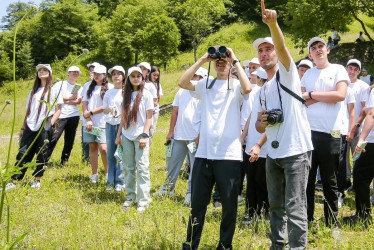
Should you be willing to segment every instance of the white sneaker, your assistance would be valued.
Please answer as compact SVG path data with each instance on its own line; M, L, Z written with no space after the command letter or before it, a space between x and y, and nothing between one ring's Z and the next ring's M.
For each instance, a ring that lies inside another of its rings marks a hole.
M148 207L146 206L138 206L137 211L140 212L140 213L145 211Z
M117 192L121 192L125 190L125 186L123 185L116 185L115 188L116 193Z
M41 186L40 180L35 180L31 183L30 187L31 185L31 188L35 188L39 189Z
M106 187L106 191L110 192L112 190L112 186L111 185Z
M175 191L173 190L168 193L166 190L162 189L161 189L157 192L153 194L156 196L167 196L165 195L173 196L175 195Z
M12 183L14 182L10 182L6 184L5 189L6 191L12 189L16 187L16 184Z
M125 200L123 204L123 207L129 207L134 205L135 204L134 200Z
M98 180L98 174L93 174L90 179L91 184L92 183L96 183Z
M344 199L343 196L343 194L339 192L338 195L338 208L342 208Z
M184 201L184 205L189 206L191 201L191 193L188 193L186 196L185 200Z

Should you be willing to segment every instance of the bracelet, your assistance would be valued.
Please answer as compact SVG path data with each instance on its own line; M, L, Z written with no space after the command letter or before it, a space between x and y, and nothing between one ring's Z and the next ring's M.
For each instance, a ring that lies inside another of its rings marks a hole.
M312 92L314 91L310 91L309 93L308 91L309 98L312 99L313 99L312 96Z
M90 116L93 116L94 115L92 111L90 111Z
M260 149L261 147L262 146L258 143L254 144L257 145Z
M25 130L25 128L21 128L21 130Z

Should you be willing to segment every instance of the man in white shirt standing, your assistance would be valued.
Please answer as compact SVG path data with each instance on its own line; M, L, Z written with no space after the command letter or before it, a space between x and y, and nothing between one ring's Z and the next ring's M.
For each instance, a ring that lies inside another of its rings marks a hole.
M366 68L362 68L362 75L360 76L360 80L364 81L365 82L369 85L371 84L371 75L369 75L367 70Z
M209 203L214 184L216 184L219 192L222 204L222 216L220 230L220 238L217 249L232 249L232 241L235 229L237 210L237 200L239 188L242 153L240 137L240 105L243 94L248 94L251 90L250 82L234 53L231 49L223 49L227 52L217 54L213 57L206 53L192 66L183 74L179 82L179 86L192 92L200 102L201 108L201 121L199 145L196 154L192 174L191 214L189 220L187 232L187 242L183 244L183 249L197 249L201 238L207 207ZM206 62L213 62L217 75L216 79L201 80L194 85L191 81L196 71ZM231 67L235 67L240 80L229 78ZM215 46L217 52L220 46Z
M271 249L282 249L288 244L291 249L306 249L308 228L306 200L306 186L310 164L312 145L309 125L306 114L306 108L301 97L300 80L296 66L288 50L285 45L284 36L277 22L277 14L275 10L265 9L264 0L261 4L263 22L267 24L273 37L259 38L252 43L258 52L258 57L262 68L266 70L268 80L260 90L260 98L256 101L260 102L259 109L251 111L258 114L256 128L259 133L265 132L267 137L267 148L266 171L267 186L270 209L270 221L271 231L270 238L272 242ZM269 115L269 111L275 114L275 110L283 112L283 119L278 115ZM279 73L279 81L277 76Z
M308 214L308 221L314 221L315 189L315 183L318 166L320 169L321 178L324 196L324 212L326 226L334 226L333 235L337 232L338 199L337 172L339 165L339 158L341 145L340 141L343 122L342 116L349 78L346 69L341 65L328 63L328 55L330 51L323 39L318 37L313 37L308 43L309 57L312 59L316 66L306 72L301 81L303 96L307 101L308 108L307 111L308 118L312 132L312 140L314 148L312 156L312 167L310 171L307 190Z

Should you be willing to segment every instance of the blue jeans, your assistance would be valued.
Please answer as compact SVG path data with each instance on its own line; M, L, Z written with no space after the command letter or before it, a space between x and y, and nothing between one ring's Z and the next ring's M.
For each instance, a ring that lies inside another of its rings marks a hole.
M308 223L307 216L307 209L306 190L309 170L311 165L311 151L305 153L280 159L273 159L267 156L266 165L266 177L270 210L271 239L272 243L271 249L284 249L288 237L290 249L305 249L307 242Z
M114 184L114 186L119 185L124 185L124 173L122 164L123 164L120 160L117 164L117 160L114 155L118 146L115 143L116 136L118 131L119 125L113 125L106 123L106 127L105 131L106 131L107 153L107 159L109 167L108 174L107 185L109 186Z

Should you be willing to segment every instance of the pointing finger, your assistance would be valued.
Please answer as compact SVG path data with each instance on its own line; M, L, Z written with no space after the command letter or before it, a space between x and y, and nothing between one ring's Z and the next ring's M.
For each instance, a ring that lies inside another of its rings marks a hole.
M265 7L264 0L261 0L261 7L262 15L265 15Z

